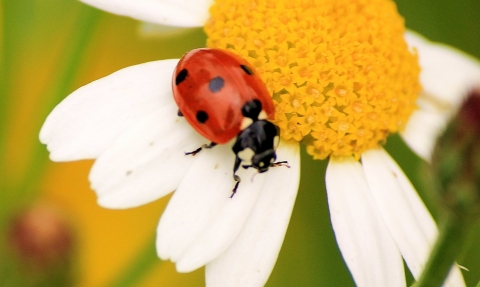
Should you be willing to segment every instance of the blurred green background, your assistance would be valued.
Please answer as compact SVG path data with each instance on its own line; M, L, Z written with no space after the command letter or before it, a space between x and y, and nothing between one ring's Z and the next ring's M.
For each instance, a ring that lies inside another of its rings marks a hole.
M102 209L97 206L94 193L90 190L87 178L92 161L69 163L51 163L44 147L38 142L38 131L46 116L58 102L76 88L127 66L160 59L177 58L190 49L204 46L205 37L201 29L192 29L181 34L161 37L142 35L139 22L99 11L73 0L0 0L0 128L0 286L204 286L203 269L189 274L176 274L173 264L155 259L153 239L157 222L169 197L143 207L124 211ZM329 220L324 181L326 161L313 161L303 152L302 176L299 194L285 241L277 263L267 286L354 286L353 282L338 250ZM405 18L406 26L436 41L447 43L480 58L480 1L476 0L396 0L399 11ZM20 215L34 206L48 210L66 226L63 230L73 238L67 256L58 259L63 268L43 269L48 267L31 268L34 264L12 252L11 231ZM398 136L390 137L387 148L424 197L419 177L422 162L406 147ZM474 286L480 279L480 231L474 234L469 250L458 262L470 270L464 273L468 286ZM432 201L424 198L435 216L435 207Z

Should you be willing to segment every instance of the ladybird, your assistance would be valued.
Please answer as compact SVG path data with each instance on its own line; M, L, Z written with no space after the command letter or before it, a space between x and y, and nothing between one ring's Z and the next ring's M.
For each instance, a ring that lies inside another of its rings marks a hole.
M193 50L185 54L178 63L173 74L172 85L174 99L179 109L178 115L184 117L195 130L211 142L200 147L194 151L184 153L188 155L194 155L204 148L211 148L218 144L224 144L236 138L232 148L235 155L233 174L235 185L231 197L235 194L241 179L236 173L241 164L245 168L255 168L260 173L268 171L269 167L283 165L288 166L286 161L276 162L276 150L279 138L279 128L268 120L274 120L274 103L265 85L253 67L244 59L228 51L219 49L202 48Z

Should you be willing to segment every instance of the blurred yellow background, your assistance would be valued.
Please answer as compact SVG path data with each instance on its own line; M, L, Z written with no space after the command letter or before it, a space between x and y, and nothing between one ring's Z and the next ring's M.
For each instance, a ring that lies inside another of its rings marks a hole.
M38 142L38 132L47 114L62 97L79 87L127 66L155 60L180 57L186 51L204 45L205 37L201 29L193 29L182 34L163 37L141 37L140 23L131 19L100 12L77 1L53 0L0 0L0 50L2 54L0 76L0 228L7 229L14 216L35 203L47 203L64 216L70 224L75 240L72 270L74 286L204 286L203 269L187 274L177 274L173 264L155 258L153 241L157 223L169 197L145 206L128 210L111 210L100 208L96 203L96 196L89 187L88 176L91 161L68 163L50 163L45 147ZM279 259L267 286L354 286L336 245L329 220L324 185L325 162L315 162L303 154L301 186L289 229ZM452 44L480 58L480 0L464 0L458 1L398 0L399 11L405 16L407 26L435 40ZM85 15L90 15L98 21L84 42L79 53L74 55L77 64L73 72L71 83L63 88L58 86L73 43L79 34L78 27L82 27ZM392 137L386 146L419 189L418 170L421 163L405 146L398 137ZM480 240L480 232L473 237L472 248L460 263L470 269L465 276L469 286L474 286L480 279L480 253L475 246ZM138 274L138 281L122 280L129 270ZM61 98L55 99L55 92L63 89L67 90ZM153 253L152 260L144 262L144 253ZM11 264L8 260L1 258L0 266ZM0 239L6 242L4 234ZM152 268L148 262L155 262Z

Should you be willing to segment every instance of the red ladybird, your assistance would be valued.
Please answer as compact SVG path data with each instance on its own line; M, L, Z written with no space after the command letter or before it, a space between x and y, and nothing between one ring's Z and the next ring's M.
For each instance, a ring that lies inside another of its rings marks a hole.
M185 117L195 130L213 143L209 145L204 145L193 152L185 153L195 155L204 147L208 148L225 143L236 137L236 141L232 148L236 156L233 175L236 182L232 195L234 195L240 181L239 177L235 174L242 162L244 168L253 167L261 173L267 171L269 167L285 164L286 162L275 163L276 156L275 152L279 136L279 128L267 120L274 120L274 103L265 85L255 71L246 60L226 50L204 48L190 51L180 59L174 72L172 83L174 98L179 108L179 115Z

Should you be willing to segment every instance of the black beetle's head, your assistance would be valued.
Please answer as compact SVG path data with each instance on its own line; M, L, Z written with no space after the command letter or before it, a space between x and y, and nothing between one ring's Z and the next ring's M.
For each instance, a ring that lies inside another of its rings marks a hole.
M271 149L270 149L258 154L255 154L252 158L251 163L252 167L253 167L258 170L259 173L267 172L271 164L275 161L276 157L275 150Z

